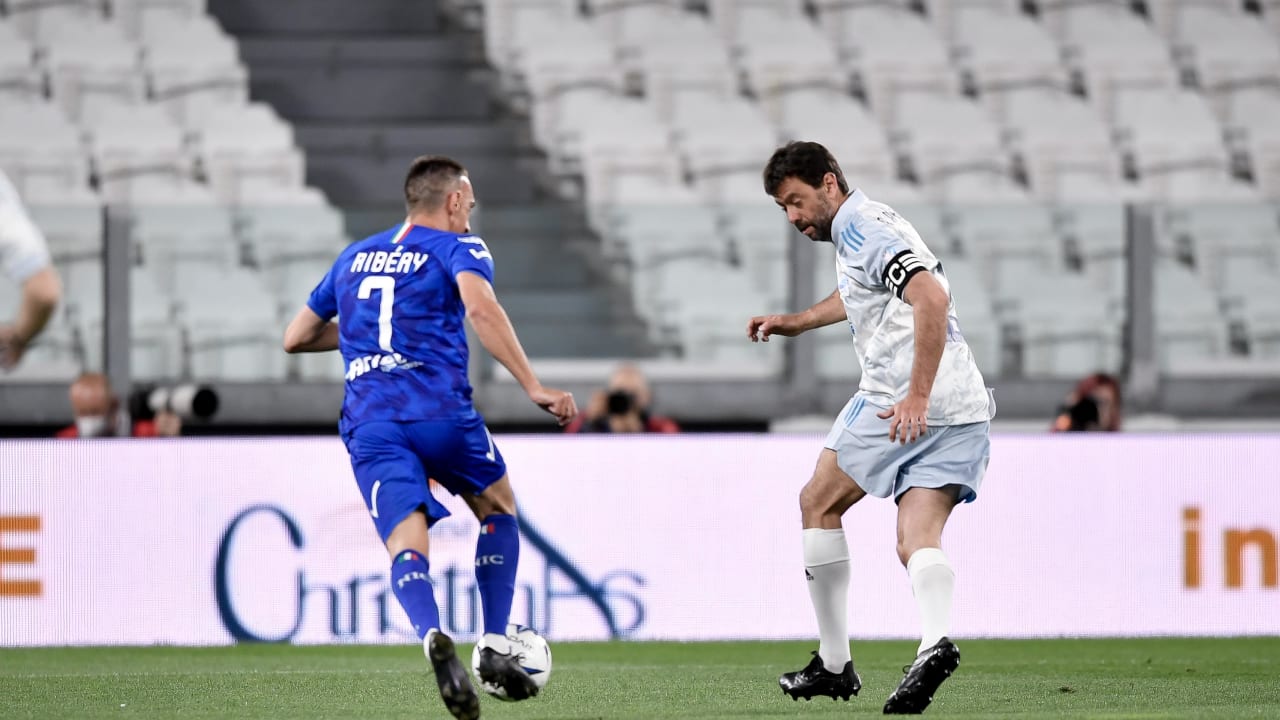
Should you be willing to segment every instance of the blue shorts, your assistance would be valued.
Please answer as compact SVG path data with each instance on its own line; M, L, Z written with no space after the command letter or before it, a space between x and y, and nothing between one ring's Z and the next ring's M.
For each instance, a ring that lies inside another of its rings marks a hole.
M469 418L407 422L370 422L361 424L343 436L362 497L384 542L397 525L415 511L424 510L429 525L451 514L432 494L428 480L433 480L455 495L466 494L477 495L506 474L505 463L480 415L476 413Z
M970 503L977 497L990 455L990 421L952 426L929 426L924 436L904 445L889 439L890 420L876 416L884 408L868 403L862 395L855 395L839 415L823 445L836 452L838 465L869 495L884 498L893 497L895 502L911 487L938 488L948 485L960 486L959 500Z

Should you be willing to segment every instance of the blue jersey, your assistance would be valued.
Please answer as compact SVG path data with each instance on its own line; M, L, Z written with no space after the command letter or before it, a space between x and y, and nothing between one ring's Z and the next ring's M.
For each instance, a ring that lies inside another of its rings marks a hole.
M406 223L400 227L374 235L347 247L308 299L308 306L324 320L339 316L339 346L347 368L341 427L344 432L369 421L408 421L459 418L474 415L468 373L468 349L464 324L465 312L455 278L459 272L471 272L493 282L493 258L481 237L452 233Z

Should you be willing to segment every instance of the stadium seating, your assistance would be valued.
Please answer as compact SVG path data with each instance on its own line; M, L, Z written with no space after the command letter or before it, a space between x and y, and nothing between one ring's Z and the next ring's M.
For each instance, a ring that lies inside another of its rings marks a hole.
M870 101L873 108L884 106L900 91L955 90L959 89L959 76L953 69L945 47L934 28L922 18L899 3L865 4L822 2L818 4L818 26L826 31L841 55L843 67L854 75L857 91Z
M1172 88L1177 85L1178 77L1167 44L1143 19L1135 15L1124 1L1112 0L1098 3L1056 3L1045 8L1044 21L1051 34L1055 36L1070 70L1087 94L1105 110L1117 90L1136 88Z
M207 13L204 0L124 0L53 3L11 0L0 17L0 166L17 186L45 234L66 288L66 300L35 353L40 370L27 370L6 380L66 380L79 370L102 368L104 204L131 249L132 370L140 380L187 377L205 380L283 379L288 373L312 379L341 378L340 362L288 364L278 349L279 329L321 275L319 257L327 264L347 240L342 218L318 190L303 185L304 165L290 127L269 107L248 101L247 75L235 42Z
M1063 88L1068 86L1067 71L1047 31L1032 19L1017 12L1006 3L981 3L977 4L956 4L950 15L949 42L951 54L968 77L969 86L981 93L1017 86L1036 85Z
M532 137L564 194L580 201L658 345L692 361L781 367L781 344L758 348L739 342L745 313L786 309L792 232L761 190L760 167L779 142L816 139L834 150L852 184L899 208L941 258L957 299L962 326L985 373L1066 376L1118 366L1125 285L1125 202L1151 202L1159 210L1159 352L1167 369L1242 352L1261 358L1280 355L1280 310L1265 289L1280 281L1275 202L1280 191L1280 5L1222 0L1159 2L1036 0L705 0L483 0L484 49L511 108L528 115ZM140 378L197 375L211 379L337 378L341 364L318 358L275 358L272 338L347 239L341 214L304 181L305 162L290 127L271 107L248 100L248 75L236 42L207 13L206 0L8 1L0 18L0 160L45 228L60 269L77 280L49 342L89 368L100 362L101 287L86 278L98 270L104 205L129 216L134 279L152 300L136 308L134 357ZM819 338L818 366L825 378L856 378L845 334L832 328ZM819 287L830 282L830 259L819 246Z
M35 63L35 48L26 38L19 33L12 23L0 21L0 96L8 102L15 98L27 97L40 93L43 81L42 76Z
M1155 279L1156 295L1155 305L1158 358L1162 369L1175 374L1184 369L1201 370L1204 361L1224 357L1228 340L1227 329L1217 298L1193 271L1169 258L1157 258Z
M652 313L666 283L643 258L690 255L705 275L734 275L711 236L729 237L730 258L739 251L754 281L741 292L774 296L786 272L763 270L786 257L785 226L744 232L761 200L758 170L772 145L793 138L817 139L832 148L852 182L890 203L899 203L934 249L956 268L953 286L975 299L962 301L962 320L985 369L1067 376L1119 365L1125 282L1125 202L1141 201L1194 207L1196 200L1262 206L1280 187L1280 93L1264 82L1280 73L1280 44L1264 23L1231 0L1147 4L1148 18L1123 1L1022 3L1005 0L931 0L927 2L706 2L704 10L677 2L627 3L599 0L583 4L550 1L525 4L558 20L542 24L542 37L562 37L557 52L589 36L581 56L621 64L640 81L592 78L593 93L559 111L584 138L594 123L615 137L636 136L643 150L626 159L627 143L601 143L598 150L540 139L553 157L571 155L585 182L585 196L609 205L593 224L635 264L637 300ZM1161 355L1225 356L1222 321L1209 319L1207 309L1227 300L1223 273L1251 284L1277 280L1267 264L1247 279L1237 274L1265 243L1258 227L1245 224L1210 241L1214 259L1191 269L1161 269L1162 285L1189 290L1188 308L1206 315L1192 330L1160 333ZM850 368L826 351L845 343L824 337L818 346L821 371L849 377ZM510 53L491 56L503 71L519 75L522 59ZM511 16L513 3L487 1L488 17ZM1168 234L1159 236L1160 253L1171 260L1177 254ZM662 44L659 27L689 41ZM665 151L680 158L679 168L653 157ZM1021 349L1021 369L1001 366Z

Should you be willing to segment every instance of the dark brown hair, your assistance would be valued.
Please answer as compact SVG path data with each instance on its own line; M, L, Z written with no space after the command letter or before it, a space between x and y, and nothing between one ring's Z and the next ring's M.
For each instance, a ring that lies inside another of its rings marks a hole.
M405 179L404 187L405 201L408 210L434 211L441 207L447 194L455 190L459 179L467 174L466 169L458 162L445 156L420 156L412 162Z
M825 175L830 172L835 175L840 192L848 194L849 187L835 158L824 146L816 142L800 141L793 141L777 149L771 157L763 172L764 189L769 196L776 196L779 187L789 177L793 177L815 188L821 187Z

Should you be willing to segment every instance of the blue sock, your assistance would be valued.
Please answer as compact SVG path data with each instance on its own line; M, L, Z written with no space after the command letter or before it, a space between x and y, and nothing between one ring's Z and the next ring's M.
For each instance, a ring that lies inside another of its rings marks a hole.
M482 601L484 632L505 636L513 599L519 555L519 531L514 515L494 514L483 519L477 543L475 576Z
M440 628L439 612L428 573L428 562L424 556L414 550L405 550L398 554L392 562L391 571L391 586L398 600L404 609L420 639L424 638L430 630Z

